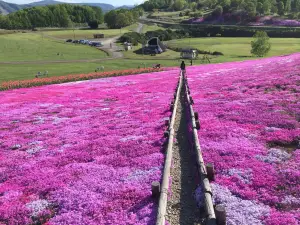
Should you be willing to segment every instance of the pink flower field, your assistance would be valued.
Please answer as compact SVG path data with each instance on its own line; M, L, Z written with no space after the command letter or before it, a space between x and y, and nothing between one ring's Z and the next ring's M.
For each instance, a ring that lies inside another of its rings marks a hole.
M179 76L178 70L154 73L110 78L53 85L0 92L0 163L0 224L18 225L22 224L66 224L70 225L129 224L153 224L156 218L157 204L151 199L151 182L161 179L164 157L162 150L164 127L164 119L170 116L169 107Z
M223 204L227 208L227 225L297 225L300 221L300 146L299 142L300 134L300 53L288 56L276 57L259 60L192 67L187 68L187 74L192 96L195 102L194 109L199 113L201 128L198 132L205 162L214 164L216 172L215 182L212 183L215 204Z

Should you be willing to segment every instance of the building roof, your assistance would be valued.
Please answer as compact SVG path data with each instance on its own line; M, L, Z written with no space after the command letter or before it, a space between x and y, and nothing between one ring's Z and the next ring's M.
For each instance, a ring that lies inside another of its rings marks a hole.
M183 49L181 49L181 52L195 52L196 51L197 53L197 49L187 48Z

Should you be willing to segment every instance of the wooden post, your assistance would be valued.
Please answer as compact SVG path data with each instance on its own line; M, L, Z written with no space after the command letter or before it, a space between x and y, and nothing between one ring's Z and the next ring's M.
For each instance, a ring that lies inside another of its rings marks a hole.
M216 217L217 221L217 225L226 225L226 211L225 206L219 205L218 204L215 208Z
M170 106L170 111L173 111L174 106L173 102Z
M154 183L153 181L151 185L152 193L152 197L157 198L159 197L160 193L160 183L158 181L154 181Z
M167 131L164 132L164 137L168 138L167 137L169 136L169 132Z
M193 105L194 103L193 99L190 95L190 104Z
M194 114L195 120L199 120L199 116L198 112L194 112Z
M168 120L167 118L165 121L165 126L169 126L170 122L169 118Z
M200 130L200 124L199 120L196 120L196 129L199 130Z
M215 172L213 164L209 163L207 164L206 165L207 176L209 180L210 181L214 181L215 179Z

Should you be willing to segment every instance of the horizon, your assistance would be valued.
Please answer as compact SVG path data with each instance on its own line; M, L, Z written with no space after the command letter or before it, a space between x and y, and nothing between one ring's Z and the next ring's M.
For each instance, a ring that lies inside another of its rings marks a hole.
M118 7L118 6L129 5L140 4L144 1L142 0L133 0L135 1L127 0L54 0L56 1L68 3L98 3L109 4ZM27 4L42 1L40 0L5 0L1 0L8 3L19 4Z

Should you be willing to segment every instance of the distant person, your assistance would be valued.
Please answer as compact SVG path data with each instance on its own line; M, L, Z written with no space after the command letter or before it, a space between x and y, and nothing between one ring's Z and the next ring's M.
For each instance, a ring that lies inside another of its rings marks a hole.
M190 65L192 66L193 65L193 61L191 59L190 61Z
M180 66L180 69L183 71L185 71L185 62L183 60Z
M110 48L112 48L112 43L110 43Z

